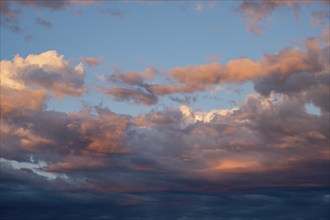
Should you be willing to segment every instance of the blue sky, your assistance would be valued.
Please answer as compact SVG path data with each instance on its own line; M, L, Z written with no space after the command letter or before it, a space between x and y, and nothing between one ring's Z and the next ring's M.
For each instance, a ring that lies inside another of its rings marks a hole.
M259 60L264 53L276 53L282 48L303 47L303 39L317 35L322 29L321 25L311 26L311 12L322 8L322 5L302 5L298 17L293 10L279 9L265 19L263 32L259 34L248 32L245 24L244 15L238 13L237 9L239 2L232 1L216 2L151 2L147 3L102 1L91 5L76 5L59 10L44 8L24 8L20 16L20 24L24 33L12 33L9 29L2 28L1 42L3 46L1 52L2 59L10 60L14 55L19 54L24 57L30 54L38 54L45 51L54 50L63 55L74 64L78 63L80 57L95 57L101 59L101 64L95 68L87 68L86 75L86 83L90 85L89 92L82 98L85 103L96 104L102 103L117 112L131 113L136 114L144 111L145 107L136 107L120 103L115 103L108 97L95 93L93 86L101 83L96 75L107 76L113 74L113 68L120 68L123 72L132 71L141 71L150 66L161 70L165 73L170 69L177 66L198 65L212 62L212 56L223 64L231 60L243 57ZM233 93L219 92L215 93L218 98L225 99L221 103L217 100L205 98L210 92L205 92L193 106L202 110L208 111L215 108L227 108L232 107L227 101L234 99L242 100ZM53 100L48 105L50 109L57 109L59 105L65 111L79 110L82 102L75 99L67 99ZM35 18L41 18L49 23L52 27L44 27L36 23ZM234 85L238 89L243 89L245 93L253 91L249 82L246 86ZM196 10L196 4L202 5L201 11ZM163 99L164 105L169 104L167 99ZM28 41L24 38L28 36L32 37ZM110 13L117 12L116 16Z
M180 1L127 1L77 0L42 1L32 0L1 0L1 38L0 42L1 70L1 176L0 193L1 219L51 219L55 218L68 219L86 217L90 219L241 219L328 219L329 193L329 65L329 1L294 0Z

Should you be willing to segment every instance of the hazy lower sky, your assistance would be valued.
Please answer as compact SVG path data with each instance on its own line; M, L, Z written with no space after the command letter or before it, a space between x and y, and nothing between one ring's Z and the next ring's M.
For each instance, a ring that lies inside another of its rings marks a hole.
M31 0L1 0L1 160L0 208L1 219L203 219L207 220L290 219L329 219L330 192L329 107L330 66L329 61L329 0L300 0L174 1Z

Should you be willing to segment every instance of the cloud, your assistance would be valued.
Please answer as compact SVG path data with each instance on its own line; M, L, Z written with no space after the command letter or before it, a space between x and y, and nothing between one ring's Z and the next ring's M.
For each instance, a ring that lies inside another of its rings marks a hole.
M27 44L28 43L32 41L33 39L32 35L28 34L26 36L25 34L24 40Z
M2 136L6 137L3 143L2 156L7 159L28 160L31 155L37 160L47 161L49 172L57 172L65 174L70 178L89 178L96 190L102 190L102 185L108 182L119 188L120 180L115 177L102 180L103 172L132 172L126 177L132 180L123 185L121 190L144 190L144 187L174 189L178 187L182 190L189 187L186 183L197 179L219 183L234 190L258 186L258 182L267 176L270 180L264 182L265 186L273 187L282 185L298 187L313 183L323 185L328 185L327 179L320 179L316 182L301 168L317 161L326 163L328 150L327 145L329 138L328 114L324 113L318 116L308 114L304 108L305 101L297 97L283 96L277 101L272 97L265 97L255 94L249 96L241 107L228 110L213 110L209 112L200 112L183 105L180 109L172 109L140 115L135 117L115 114L107 108L95 107L96 114L89 111L85 111L67 114L41 110L32 112L27 109L23 115L11 115L2 121ZM236 183L245 179L241 174L255 175L256 179L245 185ZM296 174L294 181L286 174L294 170ZM326 171L325 167L312 172L316 175ZM52 126L48 124L50 119L57 123ZM145 175L147 179L133 182ZM178 177L177 185L170 182ZM82 187L92 187L83 183ZM223 174L217 178L218 172ZM86 171L93 170L93 174ZM110 171L103 170L108 167ZM156 170L162 173L157 174ZM277 179L280 176L286 177Z
M209 111L199 111L187 105L195 96L169 96L172 100L186 104L176 108L165 107L135 116L118 114L103 106L88 106L76 112L66 113L47 109L47 100L65 96L79 97L88 90L84 82L84 69L82 64L74 66L55 51L22 57L18 55L11 60L1 60L1 160L1 181L0 188L2 217L10 219L44 219L48 218L75 219L89 218L94 219L130 219L134 218L149 219L294 219L328 219L329 193L329 62L329 48L317 39L308 39L305 43L305 50L285 49L276 54L265 54L261 60L238 58L225 64L215 63L196 66L176 67L169 70L166 76L168 84L157 84L156 69L148 68L141 72L132 71L127 73L117 70L110 76L106 78L109 88L98 88L100 92L110 95L117 100L149 105L156 104L161 96L177 93L193 93L206 90L223 83L241 83L247 81L253 81L257 93L248 95L242 104L232 109L213 109ZM305 107L309 103L313 103L322 110L319 115L309 114ZM98 59L91 57L81 57L80 61L88 65L98 65ZM39 7L59 8L63 6L53 5ZM36 4L31 1L22 4ZM237 206L243 207L237 212Z
M11 8L13 3L19 6L34 8L46 8L52 10L60 10L71 5L86 5L96 3L99 1L97 0L67 0L49 1L45 1L25 0L5 0L1 2L1 10L3 13L3 15L8 17L12 16L16 16L18 14Z
M198 13L202 12L204 8L204 7L203 3L199 2L196 2L195 5L194 10Z
M51 22L48 21L43 19L44 18L39 17L38 16L35 20L38 25L39 23L39 25L44 27L47 28L51 28L52 26Z
M18 55L15 56L12 61L4 60L1 61L1 82L0 86L1 92L1 105L0 109L3 116L14 114L21 114L26 111L38 111L45 108L47 100L51 98L60 98L66 96L79 96L87 91L84 81L84 71L81 64L75 67L71 67L68 61L64 59L63 55L59 55L54 51L48 51L37 55L29 55L25 58Z
M193 93L207 90L214 86L225 83L242 83L247 81L251 81L255 83L255 88L264 95L268 95L272 91L271 87L264 87L268 92L261 90L262 83L270 82L279 84L280 87L285 85L281 83L286 83L288 78L305 75L310 78L314 78L322 72L327 75L328 64L327 47L321 47L325 45L320 39L313 38L305 40L305 50L290 48L284 49L275 54L264 54L261 60L254 60L247 58L240 58L231 60L226 64L215 63L205 64L197 66L189 65L185 67L175 67L169 70L167 75L169 84L157 84L152 82L156 70L152 68L148 68L141 73L132 71L127 73L124 73L118 70L107 78L109 82L121 87L110 88L106 93L117 98L117 100L124 101L136 100L138 102L149 104L156 104L158 97L178 93ZM295 89L291 85L287 88ZM305 89L304 85L300 85ZM134 85L134 89L130 88ZM278 89L277 92L282 92Z
M154 68L153 67L149 67L144 70L145 71L139 72L131 71L127 73L123 73L120 69L116 69L114 73L110 76L108 77L108 81L113 83L117 83L129 85L135 85L142 86L145 84L145 80L152 80L154 76L158 71Z
M23 31L20 25L21 9L25 7L41 9L48 9L54 11L60 10L64 9L73 5L88 5L93 4L99 2L99 0L65 0L47 1L25 0L1 0L1 26L9 29L14 32L21 32ZM51 23L37 16L36 20L37 24L38 24L47 28L51 28Z
M105 14L117 17L117 18L124 19L125 17L125 13L126 15L125 11L120 10L111 8L106 8L108 9L104 9L101 11L104 15Z
M276 74L280 75L284 77L293 73L306 71L311 72L319 70L321 63L313 56L319 56L318 51L315 54L310 51L305 52L297 49L285 49L274 55L268 54L264 54L263 59L259 61L255 61L248 58L241 58L229 61L225 66L217 63L207 64L197 66L177 67L170 70L170 76L174 78L177 82L185 84L192 87L197 90L208 88L208 86L220 83L241 82L253 80L264 76Z
M277 8L282 7L287 7L294 10L296 15L299 13L300 7L303 4L318 3L322 5L328 5L330 1L319 0L321 1L301 0L302 1L290 0L281 1L275 0L269 0L265 1L257 0L243 0L237 9L237 11L241 13L246 17L247 27L250 32L259 33L263 30L261 26L265 19L274 12ZM318 23L317 17L324 17L317 15L314 13L313 17L314 17L312 22L315 24Z
M127 101L135 103L140 103L148 105L152 105L157 103L158 99L156 96L140 89L136 89L118 88L110 88L102 91L103 93L111 96L115 98L115 100L120 101Z
M99 91L105 94L109 95L113 97L118 101L125 101L142 104L151 105L158 103L158 98L149 87L148 83L145 81L152 80L154 76L157 71L155 68L149 67L141 72L137 72L133 71L126 73L122 73L120 69L116 69L114 73L106 78L109 83L122 86L123 87L115 87L104 89L99 89Z
M316 11L312 12L312 20L311 22L313 26L315 26L321 23L322 24L323 22L323 24L327 22L328 21L329 21L330 16L330 12L328 11Z
M19 90L11 88L1 86L1 105L0 109L2 114L6 114L13 111L23 109L37 110L43 108L45 100L46 100L47 96L45 91L41 90L35 90L23 89Z
M27 0L28 1L22 0L18 0L14 1L18 4L19 4L23 6L30 7L31 7L50 8L48 9L56 10L61 9L67 6L70 2L70 0L63 0L52 2L39 1Z
M127 134L129 116L117 115L107 109L95 108L97 115L93 115L87 112L74 113L68 114L42 110L33 110L21 108L19 112L15 112L4 114L2 110L1 118L2 158L20 161L29 161L31 156L38 160L42 160L48 163L58 161L62 156L77 155L89 157L97 157L109 154L126 154L130 151L125 145L125 137ZM51 120L52 126L49 125ZM14 124L11 120L15 120Z
M177 102L181 104L188 104L188 105L192 103L197 101L197 98L192 96L184 96L181 98L182 97L178 97L172 96L174 97L169 97L171 100Z
M36 55L28 55L25 59L18 55L15 56L12 61L5 60L1 61L1 68L2 77L1 86L18 90L28 89L32 90L34 86L54 96L63 96L68 95L75 96L79 96L88 90L84 84L84 70L82 64L80 64L75 67L71 67L68 61L64 59L63 55L58 55L56 51L49 51Z
M329 82L329 72L330 68L328 60L329 60L329 47L321 48L315 39L308 39L305 43L311 55L309 59L310 59L310 63L315 63L315 70L303 70L291 74L286 76L284 76L278 73L267 76L261 77L255 80L254 87L259 93L267 96L272 92L286 94L293 96L298 96L305 100L305 102L311 102L320 107L322 111L327 112L329 111L329 100L327 100L329 94L329 90L328 86Z
M66 126L76 132L77 128L80 136L80 140L87 144L86 149L83 150L93 153L101 154L114 153L127 153L129 150L125 147L123 143L126 133L128 126L128 116L120 115L113 113L108 109L96 108L97 114L101 117L93 117L88 115L82 114L76 114L72 113L70 116L75 120Z
M6 173L6 182L0 186L8 190L2 194L2 199L3 216L7 218L26 219L45 219L50 216L67 220L74 218L83 218L87 216L92 219L130 219L134 218L147 219L190 219L194 220L201 219L207 220L218 219L227 219L234 218L238 220L253 219L252 218L270 220L275 218L282 219L291 219L298 218L311 220L314 219L320 219L330 217L327 211L327 203L325 199L328 195L326 189L320 190L301 190L291 191L287 189L279 190L270 190L241 193L226 193L216 192L212 193L192 192L182 192L177 194L169 192L158 193L156 198L155 194L146 193L117 195L112 193L99 193L84 191L68 191L60 193L45 189L41 190L37 190L32 184L25 184L25 187L15 191L15 185L17 181L9 181L11 177L9 170ZM236 210L238 205L241 207L239 212ZM288 203L293 204L288 207ZM272 213L271 217L267 214Z
M2 184L2 197L6 203L2 203L6 216L18 215L10 211L9 207L20 207L18 202L25 196L24 192L34 192L34 197L27 197L37 205L41 203L52 204L48 210L63 210L62 206L56 203L59 198L68 205L80 203L79 207L106 202L107 212L113 206L115 211L124 207L126 211L111 212L112 217L122 219L127 210L132 211L127 216L140 216L147 218L145 209L155 209L155 202L161 207L178 207L178 211L171 212L174 218L188 215L197 219L206 212L202 207L208 207L207 215L211 220L219 214L219 202L227 205L222 212L224 216L236 216L243 219L247 216L266 215L262 211L250 211L257 203L265 212L285 208L288 201L303 201L305 207L312 207L302 217L309 215L310 219L327 216L326 208L328 204L324 199L327 194L326 188L330 185L328 177L329 149L329 114L323 111L318 115L310 115L304 107L308 99L303 96L285 92L278 94L272 93L268 96L250 93L240 107L232 109L215 109L208 112L197 111L188 106L182 106L178 109L168 108L134 116L116 114L107 108L99 106L87 107L79 112L65 113L50 111L44 108L22 109L20 114L12 114L2 115L1 122L2 146L1 150ZM38 164L42 161L44 165L37 170L56 176L50 181L47 177L39 175L27 167L14 170L4 160L11 161ZM246 209L243 214L237 214L236 205L241 204L255 204ZM298 217L290 212L274 212L282 218ZM294 91L309 91L312 87L303 83ZM102 209L98 206L98 213L89 214L98 217ZM321 93L315 92L314 96L319 97ZM273 205L265 205L266 201ZM293 186L296 190L290 191Z
M329 25L325 25L323 29L322 36L321 34L321 38L326 45L329 46L330 46L330 25L328 24Z
M148 84L147 89L153 93L162 96L177 93L191 93L204 90L203 85L199 86L201 85L194 86L196 85L159 85L155 84L153 85L149 85Z
M97 66L101 63L100 59L93 57L82 57L80 58L80 62L81 62L88 65L88 66L93 67Z
M51 164L47 167L47 171L50 172L58 172L63 173L63 172L67 173L81 171L83 172L87 170L92 170L90 171L102 169L111 168L111 164L109 162L103 161L97 161L92 158L85 156L81 157L77 156L69 156L62 159L65 161L52 164Z

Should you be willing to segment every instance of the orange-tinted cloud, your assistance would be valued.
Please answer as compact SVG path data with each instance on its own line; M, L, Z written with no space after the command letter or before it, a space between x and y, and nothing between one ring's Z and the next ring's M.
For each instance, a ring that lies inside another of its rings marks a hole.
M174 68L170 71L170 75L178 82L197 87L198 88L219 83L238 82L242 82L251 80L268 75L275 74L279 74L284 77L287 75L297 72L307 71L309 72L316 71L321 67L317 60L313 59L312 54L296 49L285 49L275 55L265 54L261 61L255 61L247 58L243 58L229 61L226 65L222 66L219 64L207 64L199 66L193 66Z
M58 172L62 173L65 172L65 173L73 171L79 171L94 170L103 169L111 167L111 165L104 162L99 160L101 159L95 160L93 158L85 157L79 157L69 156L71 157L66 157L63 162L59 162L57 163L51 164L47 167L47 171L52 172Z
M116 70L108 79L109 82L126 84L131 85L138 85L142 86L143 85L145 80L152 80L157 71L156 69L152 67L149 67L144 70L145 71L139 72L131 71L127 73L123 73L119 70Z
M147 88L154 93L158 95L164 95L176 93L192 93L196 91L202 91L207 89L211 86L221 83L239 83L247 81L252 81L261 77L276 75L283 79L294 73L303 72L316 72L322 70L324 67L324 60L319 58L323 56L317 42L314 42L313 44L306 42L307 51L303 51L296 49L285 49L274 55L266 54L264 55L262 60L256 61L246 58L242 58L229 61L226 65L223 65L215 63L197 66L177 67L170 70L169 75L179 84L171 85L148 85Z
M93 57L82 57L80 58L80 62L81 62L90 66L90 67L94 67L100 64L101 63L100 59Z
M123 101L136 100L145 104L156 104L157 96L161 96L178 93L193 93L199 91L204 91L215 85L222 83L240 83L248 81L255 81L264 78L275 78L282 81L292 75L305 72L313 74L327 69L327 56L321 46L320 42L315 39L309 39L305 41L306 50L294 49L284 49L275 54L264 54L261 60L254 60L247 58L241 58L232 60L224 65L217 63L205 64L197 66L189 65L185 67L174 67L168 71L168 75L172 84L152 84L152 77L146 77L145 73L130 72L126 74L122 73L116 73L110 76L109 80L113 83L121 85L125 87L128 85L137 87L136 89L126 88L110 88L106 93L114 97L118 100ZM150 71L151 75L155 72Z
M3 117L12 112L21 114L25 111L39 111L45 107L48 99L53 97L55 98L67 96L79 96L87 91L84 81L84 70L82 64L80 64L75 67L71 67L68 61L63 58L63 55L59 55L54 51L49 51L36 55L30 55L25 58L23 58L18 55L15 56L12 61L4 60L1 61L1 81L0 86L1 92L0 109Z
M84 70L82 64L80 64L75 67L71 67L68 61L64 59L63 55L58 55L56 51L49 51L36 55L29 55L25 58L23 58L18 55L15 56L12 61L5 60L1 61L1 74L2 78L1 85L7 87L15 89L21 89L33 87L38 87L43 90L46 91L55 96L63 96L65 95L78 96L86 92L87 89L84 83Z
M82 189L117 192L159 190L199 190L202 182L207 185L207 190L216 190L219 184L231 190L257 187L261 184L266 187L289 186L305 186L310 184L327 185L327 180L321 177L327 170L327 159L329 135L329 113L323 112L318 116L311 115L303 108L307 101L302 94L298 96L283 95L279 100L256 94L249 96L239 108L228 110L213 110L209 112L200 112L183 105L180 109L171 109L135 116L115 114L106 108L97 107L69 114L41 109L34 111L27 111L23 114L10 114L1 120L2 156L7 159L28 160L30 156L47 161L48 172L64 173L68 179L67 187L78 187ZM51 120L53 126L48 126ZM294 172L294 176L288 174ZM123 174L126 181L122 179ZM316 181L315 176L319 177Z
M82 150L83 153L90 154L101 154L99 155L110 153L128 153L129 151L123 144L124 139L128 125L128 117L115 114L110 111L106 109L97 109L98 113L100 117L93 117L89 115L81 114L77 113L73 113L69 116L74 120L73 122L67 125L67 128L73 131L78 132L80 140L84 142L86 145ZM77 123L74 122L77 119Z
M21 111L27 109L35 111L40 110L44 105L44 103L47 97L45 91L41 90L32 90L24 89L20 90L4 87L1 86L1 95L0 93L1 100L1 104L0 109L2 114L5 115L13 111Z

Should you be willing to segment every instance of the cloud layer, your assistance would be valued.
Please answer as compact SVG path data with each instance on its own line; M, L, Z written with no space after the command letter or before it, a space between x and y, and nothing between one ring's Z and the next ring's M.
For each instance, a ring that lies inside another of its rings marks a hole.
M99 106L68 114L64 113L39 109L22 109L20 113L1 114L2 159L2 196L4 200L5 216L15 216L10 207L16 207L19 202L14 195L25 198L25 192L34 192L34 199L26 198L29 203L24 213L42 203L46 205L40 213L40 217L49 215L54 210L64 210L61 204L90 210L86 215L128 219L132 216L154 219L161 213L170 218L178 218L189 215L193 220L202 215L207 219L216 219L221 212L225 219L234 216L238 219L247 219L257 214L262 217L269 212L275 212L274 216L290 219L299 216L305 219L327 218L328 214L325 210L329 203L327 188L330 184L328 177L329 151L329 111L314 116L305 110L305 100L298 96L285 95L266 97L252 93L239 108L206 112L196 111L187 106L182 106L178 109L165 109L161 111L135 116L115 114L106 108ZM308 213L299 206L292 205L288 213L275 211L285 209L287 202L304 202L303 207L310 207ZM246 210L238 214L235 206L242 203L247 203ZM98 214L93 211L92 205L106 204L107 210L97 206ZM68 219L77 214L71 209L63 216ZM170 215L166 211L169 206L179 208ZM16 194L18 184L23 184L25 188ZM294 193L284 191L294 187L298 191ZM155 209L159 214L148 212ZM255 211L259 207L265 212ZM108 213L109 208L117 211ZM22 164L17 168L17 161ZM208 211L201 209L208 206ZM220 208L217 203L223 204Z
M269 95L271 91L282 93L289 93L295 90L298 92L312 86L312 83L322 87L326 96L326 89L320 85L323 84L326 86L329 69L329 48L325 41L313 38L305 40L305 50L289 48L281 50L276 54L264 54L262 59L258 61L247 58L240 58L232 60L224 65L217 63L205 64L197 66L189 65L185 67L175 67L169 70L167 74L171 84L159 84L153 83L153 75L158 73L151 68L149 68L142 73L134 72L125 73L119 72L114 73L107 79L114 87L104 90L104 93L109 95L120 101L132 101L148 105L157 104L158 97L178 93L192 93L209 90L213 86L220 84L233 83L237 84L249 81L254 82L257 91L264 95ZM299 78L299 82L294 80ZM287 86L287 91L283 88ZM322 109L327 109L325 105Z
M97 77L89 76L86 80L84 65L88 65L90 71L100 70L96 66L105 64L99 58L78 56L72 60L82 62L74 64L54 50L25 56L17 55L10 60L1 60L0 138L1 143L0 219L7 219L202 219L231 220L266 219L330 219L328 209L330 202L329 185L330 103L329 26L325 20L329 13L319 11L312 14L313 25L323 25L323 35L304 40L304 49L286 48L274 54L264 54L258 61L243 56L222 64L217 61L205 64L176 66L164 71L151 66L141 71L124 72L115 68L111 75L104 76L99 84L89 84L84 81L95 83ZM69 112L47 109L50 100L64 98L81 99L88 90L92 92L91 98L108 95L116 101L128 102L131 106L163 104L147 112L134 115L116 113L110 108L103 105L85 105L82 109ZM247 82L253 83L254 91L246 95L242 102L229 109L214 108L208 111L197 110L188 104L196 101L199 92L226 90L226 84L238 85ZM17 1L1 1L1 23L15 31L20 31L19 23L20 9L24 7L55 11L64 9L70 6L96 3L96 0L82 1L63 0L59 1ZM298 1L239 1L238 12L245 15L250 31L258 32L266 17L280 7L288 7L297 11L302 4L312 2L308 0ZM201 15L206 7L215 8L216 2L195 2L195 10ZM52 24L41 15L34 20L40 25L49 28ZM104 9L103 13L107 13L123 18L123 14L113 9ZM180 104L174 107L166 106L167 98ZM328 1L321 0L316 2L328 6ZM311 104L315 110L307 109Z

